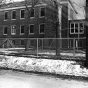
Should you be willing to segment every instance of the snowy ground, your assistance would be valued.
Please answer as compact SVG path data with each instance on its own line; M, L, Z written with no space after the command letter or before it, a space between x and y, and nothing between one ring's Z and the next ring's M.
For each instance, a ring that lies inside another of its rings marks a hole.
M15 69L19 69L25 71L41 72L42 72L58 74L67 75L81 76L88 77L88 69L84 68L80 68L82 67L80 65L76 63L76 61L59 60L44 59L29 58L22 57L8 56L0 56L0 60L1 58L0 63L0 67L10 68Z
M24 50L26 49L22 48L0 48L0 53L10 54L11 53L25 53ZM60 55L63 56L74 56L75 55L77 57L85 57L85 52L83 51L80 52L79 50L79 53L75 53L74 55L73 51L61 51ZM56 55L56 54L55 50L38 50L38 54L42 54L41 55L43 54L48 55ZM25 52L27 53L31 54L29 53L33 54L36 54L37 52L36 48L35 50L31 50L31 49L30 47L29 51Z
M78 81L80 80L76 81L78 80L66 79L56 78L48 76L43 76L34 74L19 72L14 72L9 70L7 71L8 70L4 71L6 70L1 70L0 73L0 88L88 88L88 82L86 81Z

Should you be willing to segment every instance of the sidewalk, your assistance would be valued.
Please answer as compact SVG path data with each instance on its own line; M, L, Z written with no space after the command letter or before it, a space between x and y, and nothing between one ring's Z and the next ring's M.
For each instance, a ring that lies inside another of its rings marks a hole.
M14 69L20 71L33 72L42 73L55 75L64 76L71 77L88 78L88 69L85 68L80 66L76 61L60 60L43 59L39 58L41 59L31 58L22 57L10 56L2 56L4 55L0 56L0 67L6 69Z

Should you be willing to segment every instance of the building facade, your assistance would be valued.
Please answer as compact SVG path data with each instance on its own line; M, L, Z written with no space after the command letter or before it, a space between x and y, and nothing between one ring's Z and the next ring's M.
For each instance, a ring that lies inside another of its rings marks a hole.
M49 1L45 0L46 1L42 0L39 0L37 4L36 4L31 12L31 14L29 18L29 13L28 9L32 8L31 7L31 5L30 1L28 1L27 6L27 8L24 1L20 2L16 2L7 4L6 5L2 5L0 9L0 38L6 38L11 37L9 38L17 38L15 39L13 41L13 42L15 45L19 45L21 46L25 45L25 41L22 38L51 38L55 38L56 34L56 23L55 23L59 17L59 25L60 30L58 36L59 34L61 38L64 38L69 37L69 33L68 35L69 29L68 30L69 24L69 20L75 19L75 16L76 12L74 8L69 0L62 0L59 2L58 3L58 11L57 11L54 1L56 0L47 0ZM29 42L31 42L31 45L33 45L33 40ZM17 40L16 39L19 38L21 38L19 41ZM58 13L58 18L57 16ZM62 31L63 30L65 31Z

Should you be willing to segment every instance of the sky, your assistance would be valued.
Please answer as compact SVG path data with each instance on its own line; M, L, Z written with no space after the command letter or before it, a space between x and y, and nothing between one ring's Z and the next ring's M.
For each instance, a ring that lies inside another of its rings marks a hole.
M85 17L85 11L83 7L85 4L86 0L70 0L73 2L74 6L78 13L77 18L80 19L84 19ZM16 1L24 1L22 0L13 0Z

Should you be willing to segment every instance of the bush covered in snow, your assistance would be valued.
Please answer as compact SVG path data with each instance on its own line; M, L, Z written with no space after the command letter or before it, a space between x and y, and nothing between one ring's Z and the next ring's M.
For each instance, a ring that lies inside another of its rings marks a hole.
M57 74L69 75L82 76L87 76L88 78L88 69L84 68L81 68L80 65L74 64L77 62L73 61L61 60L57 60L45 59L41 59L31 58L17 57L10 56L7 56L3 57L3 58L0 62L0 67L10 68L14 69L18 69L26 71L32 71L37 72L35 71L40 72L45 72Z

